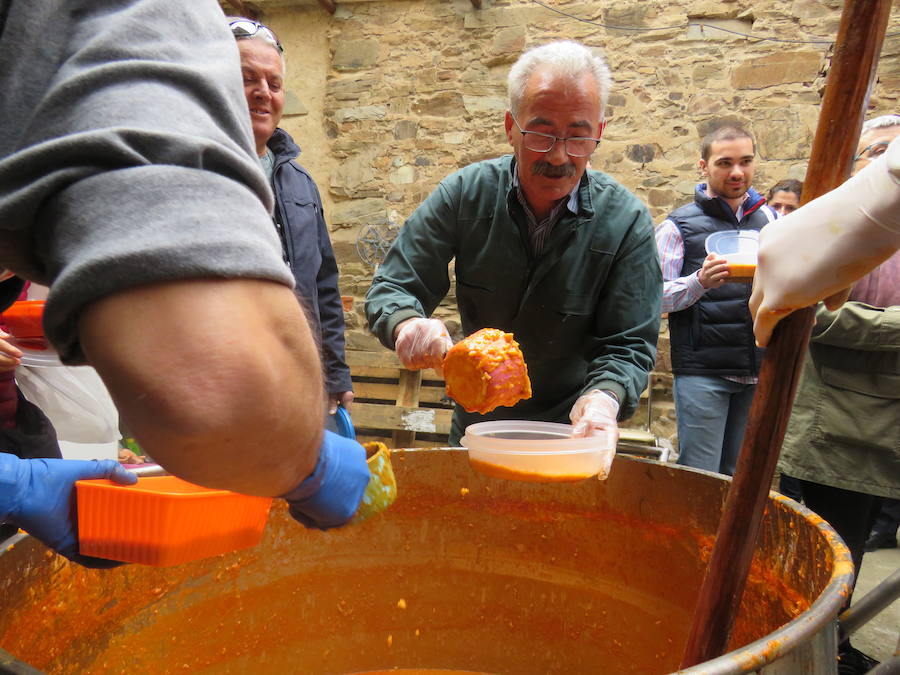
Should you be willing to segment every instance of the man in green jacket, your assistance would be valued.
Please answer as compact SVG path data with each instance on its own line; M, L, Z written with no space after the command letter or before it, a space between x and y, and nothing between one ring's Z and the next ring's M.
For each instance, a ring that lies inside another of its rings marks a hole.
M611 76L603 57L574 42L554 42L524 53L508 74L509 104L504 126L515 155L475 163L445 178L406 223L376 275L365 302L369 326L387 348L395 348L403 364L412 368L438 367L451 342L443 322L428 318L449 290L448 263L455 257L456 293L463 331L467 334L488 326L513 333L522 349L532 382L533 398L483 416L456 407L449 443L456 446L467 424L492 419L523 419L574 423L575 435L589 435L603 429L617 436L617 420L632 416L655 360L662 282L650 216L641 202L609 176L586 168L602 134Z

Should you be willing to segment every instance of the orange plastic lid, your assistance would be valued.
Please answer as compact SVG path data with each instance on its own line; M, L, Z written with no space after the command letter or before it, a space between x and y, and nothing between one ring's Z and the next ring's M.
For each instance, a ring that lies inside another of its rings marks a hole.
M271 498L242 495L225 490L215 490L198 486L173 476L141 477L134 486L122 486L105 479L76 481L78 513L79 547L82 554L114 560L158 566L170 566L254 546L260 542L272 502Z

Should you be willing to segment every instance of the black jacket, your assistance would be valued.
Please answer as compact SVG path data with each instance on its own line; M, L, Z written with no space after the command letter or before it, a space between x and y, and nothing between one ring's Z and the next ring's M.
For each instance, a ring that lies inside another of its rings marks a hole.
M295 279L297 293L307 308L311 326L321 349L327 391L329 395L352 390L350 371L345 362L345 347L343 310L338 283L338 269L325 222L321 199L316 185L307 171L294 160L301 150L286 131L277 128L267 144L275 156L273 183L275 198L275 217L278 222L287 261Z
M728 283L705 293L699 301L689 307L669 314L671 354L673 373L678 375L754 376L758 374L764 350L756 348L748 305L751 289L751 283ZM672 212L668 217L679 228L684 244L684 260L680 276L686 276L699 270L706 256L705 241L709 234L723 230L759 230L777 217L757 192L751 189L740 221L727 203L720 198L706 196L704 184L695 191L695 201Z

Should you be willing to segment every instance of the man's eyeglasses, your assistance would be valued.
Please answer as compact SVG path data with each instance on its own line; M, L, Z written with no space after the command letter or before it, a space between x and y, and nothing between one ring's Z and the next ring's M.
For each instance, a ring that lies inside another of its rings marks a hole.
M890 141L883 140L871 144L862 150L858 155L854 157L854 161L862 159L866 159L870 161L875 159L886 151Z
M241 18L230 20L229 25L235 38L249 38L254 36L260 34L264 40L277 48L281 52L285 51L274 32L268 27L258 22L249 19Z
M539 132L523 130L515 118L511 116L518 129L523 136L523 143L526 149L536 152L546 153L550 151L558 141L563 142L566 153L573 157L586 157L592 154L600 142L601 138L579 137L571 137L565 138ZM601 134L605 124L601 123L600 130Z

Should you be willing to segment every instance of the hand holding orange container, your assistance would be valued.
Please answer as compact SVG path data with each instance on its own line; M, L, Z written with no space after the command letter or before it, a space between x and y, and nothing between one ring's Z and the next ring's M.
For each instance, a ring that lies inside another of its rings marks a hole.
M756 269L759 244L759 233L754 230L727 230L713 233L707 237L705 244L706 250L725 259L728 264L729 275L725 282L740 283L748 283L752 282Z

